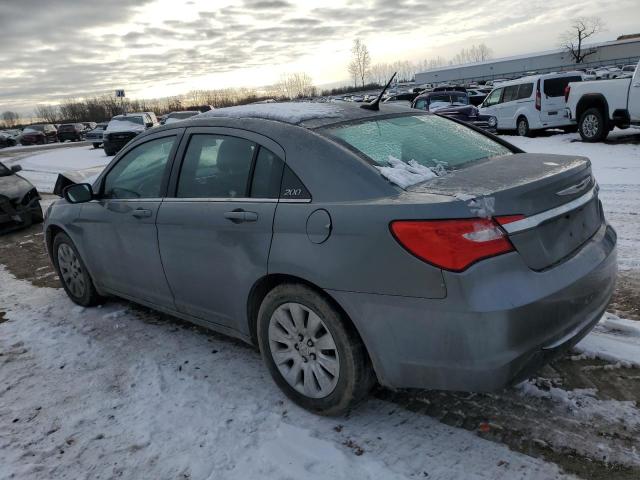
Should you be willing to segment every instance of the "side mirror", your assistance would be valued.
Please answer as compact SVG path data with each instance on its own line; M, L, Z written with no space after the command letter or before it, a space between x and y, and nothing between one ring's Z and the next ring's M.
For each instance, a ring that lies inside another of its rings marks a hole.
M68 202L73 204L82 203L88 202L94 198L91 185L87 183L82 183L80 184L74 184L69 186L65 188L63 192L63 196Z
M22 167L19 165L14 165L10 167L11 172L16 173L22 170Z

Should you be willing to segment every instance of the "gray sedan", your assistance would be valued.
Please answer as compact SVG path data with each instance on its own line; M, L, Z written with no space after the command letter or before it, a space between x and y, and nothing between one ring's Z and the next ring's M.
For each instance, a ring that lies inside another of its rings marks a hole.
M586 335L602 315L612 294L616 273L616 234L605 220L588 158L526 153L487 133L431 113L382 104L378 112L350 104L287 104L252 105L215 110L176 124L150 130L136 137L117 155L93 185L72 184L47 212L45 231L49 253L70 299L83 306L95 305L110 295L125 298L258 345L269 371L286 395L305 408L327 415L343 413L366 395L376 381L387 387L479 391L492 391L523 379Z

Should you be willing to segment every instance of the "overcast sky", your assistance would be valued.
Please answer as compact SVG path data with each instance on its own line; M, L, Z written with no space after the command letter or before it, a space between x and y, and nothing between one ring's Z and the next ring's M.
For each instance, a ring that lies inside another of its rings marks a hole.
M373 0L360 2L351 0L204 0L200 1L152 0L0 0L0 111L15 109L24 114L40 103L56 103L64 98L110 93L116 88L125 88L129 97L150 98L185 93L192 89L266 85L274 83L283 73L301 71L309 73L317 85L348 79L346 67L352 42L358 36L368 45L374 62L429 59L436 56L451 57L462 48L475 43L487 43L497 57L556 48L559 33L563 31L571 18L582 15L598 15L606 22L607 30L594 39L600 41L611 40L622 34L640 32L640 0L587 0L573 1L505 0L479 1L457 0Z

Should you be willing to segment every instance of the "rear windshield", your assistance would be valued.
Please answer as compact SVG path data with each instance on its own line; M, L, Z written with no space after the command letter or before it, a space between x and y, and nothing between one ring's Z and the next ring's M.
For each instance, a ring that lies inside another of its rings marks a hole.
M399 159L406 163L413 160L428 168L452 170L460 168L471 162L495 156L513 153L509 149L486 136L456 122L434 115L411 115L366 120L359 122L326 127L320 131L363 154L379 166L387 166L391 164L388 158Z
M42 125L34 125L27 127L22 131L26 133L31 132L43 132L44 130L44 126Z
M582 81L582 76L569 76L567 77L553 78L545 79L543 89L546 96L551 97L559 97L564 96L564 92L567 85L571 82L578 82Z

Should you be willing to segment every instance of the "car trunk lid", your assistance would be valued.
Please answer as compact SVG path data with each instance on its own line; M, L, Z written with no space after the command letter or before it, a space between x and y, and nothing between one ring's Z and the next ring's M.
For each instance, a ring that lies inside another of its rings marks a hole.
M503 216L522 215L525 219L502 226L509 234L509 238L528 266L535 270L542 270L558 263L569 256L594 235L602 223L603 215L597 195L597 187L591 173L590 161L583 157L520 153L491 158L409 188L412 193L450 195L466 202L470 216Z

